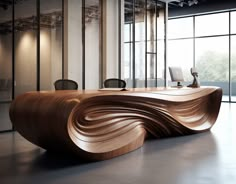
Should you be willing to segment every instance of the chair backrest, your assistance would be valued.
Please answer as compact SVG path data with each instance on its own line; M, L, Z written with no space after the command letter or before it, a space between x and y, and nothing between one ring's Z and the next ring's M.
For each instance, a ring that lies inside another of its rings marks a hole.
M64 79L60 79L54 82L55 91L56 90L76 90L78 89L78 85L77 82L73 81L74 80Z
M106 79L104 82L104 87L107 88L125 88L126 86L126 82L123 80L115 78L109 78L111 79Z

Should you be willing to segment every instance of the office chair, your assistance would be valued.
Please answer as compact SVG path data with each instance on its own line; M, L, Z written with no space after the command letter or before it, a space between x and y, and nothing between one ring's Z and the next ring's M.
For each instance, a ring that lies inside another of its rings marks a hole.
M78 85L77 82L73 81L74 80L64 79L60 79L54 82L55 91L56 90L76 90L78 89Z
M111 79L106 79L104 82L104 87L107 88L125 88L126 86L126 82L123 80L115 78L109 78Z

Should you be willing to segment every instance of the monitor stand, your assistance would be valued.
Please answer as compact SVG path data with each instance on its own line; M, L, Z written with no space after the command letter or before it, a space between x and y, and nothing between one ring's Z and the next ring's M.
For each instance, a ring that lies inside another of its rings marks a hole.
M181 83L179 82L177 82L177 87L183 87Z
M177 88L182 88L183 86L179 80L177 83L177 86L172 86L170 87Z

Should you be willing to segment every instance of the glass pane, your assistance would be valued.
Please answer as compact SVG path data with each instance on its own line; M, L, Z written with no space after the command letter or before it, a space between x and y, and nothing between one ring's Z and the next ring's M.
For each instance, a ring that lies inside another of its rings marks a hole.
M147 41L147 51L149 54L152 53L156 53L156 41Z
M195 18L195 29L196 27L195 34L196 36L200 36L215 35L228 34L229 32L229 13L227 12L225 13L220 13L207 15L197 16Z
M8 8L0 8L0 102L3 101L8 101L12 99L12 10L11 1L10 3L9 1L10 5L6 6Z
M164 40L165 36L165 4L162 4L161 2L160 7L158 4L157 9L157 86L164 86L164 73L165 55L165 44Z
M135 40L136 42L145 40L145 22L144 24L145 18L145 0L135 0Z
M131 43L125 43L124 46L124 62L125 60L124 64L125 62L124 66L125 70L124 71L124 78L126 79L131 77L131 71L130 73L131 66L130 68L131 60Z
M150 0L148 0L147 3L147 40L151 42L154 42L156 39L156 16L157 18L156 11L156 3L154 1ZM151 52L152 49L155 49L151 47L146 50L149 52Z
M136 87L144 87L145 71L145 41L144 43L145 37L145 0L136 0L135 3L135 71Z
M164 39L165 35L165 15L163 6L161 9L161 7L157 7L157 38L160 39Z
M202 38L196 39L196 54L195 52L196 60L196 67L199 72L199 78L201 85L210 86L218 86L222 88L223 90L223 94L227 96L230 94L229 93L229 63L229 37L227 36L220 36L222 37ZM226 96L226 99L222 99L228 101L228 99Z
M82 1L71 0L67 1L59 0L67 3L66 4L65 10L65 12L67 8L67 12L64 18L64 26L67 27L67 30L65 33L65 44L66 44L67 41L67 46L65 45L65 47L67 51L67 53L65 53L66 58L64 62L65 62L65 68L64 66L65 76L63 77L76 81L78 84L78 89L82 89L83 87L83 81L82 77L83 73L82 71L83 69L82 65L83 61L82 62L83 55L82 36L83 38L82 31ZM58 68L55 70L57 75L61 74L59 67L62 67L60 58L58 58ZM60 40L59 38L58 43L60 46ZM60 30L57 26L58 31L58 34ZM57 57L61 57L61 53L60 55L56 56ZM69 33L67 35L66 33L67 31ZM85 47L83 48L86 48L86 44Z
M129 24L125 24L124 27L124 42L130 42L131 38L131 25Z
M124 46L124 66L123 75L126 82L127 87L132 87L132 79L131 81L132 77L132 43L125 43Z
M133 60L133 56L132 52L133 48L132 43L124 43L123 47L124 57L124 61L122 71L122 77L123 75L126 82L126 86L129 87L133 87L133 76L132 78L133 72L132 70L133 66L132 67ZM124 3L124 23L125 25L124 30L124 34L125 42L128 41L132 42L133 21L133 0L125 0ZM130 28L127 28L128 27ZM130 40L127 40L128 39Z
M186 18L170 19L168 22L168 38L171 39L176 38L180 38L193 37L193 17L190 17Z
M137 81L136 87L143 87L145 86L144 82L145 78L145 43L143 42L136 42L135 47L135 73L136 83Z
M9 110L11 103L7 102L0 102L0 131L9 130L13 129L12 128L12 124L9 117Z
M156 54L148 54L147 57L147 77L148 85L146 86L151 87L155 87L155 85L156 79L155 81L156 73Z
M136 43L138 41L144 41L145 39L145 26L144 22L136 22L135 25L135 39ZM132 34L131 35L132 37Z
M231 75L232 89L232 93L231 100L235 102L236 102L236 53L234 52L236 49L236 36L231 36Z
M181 67L183 72L184 80L185 82L182 84L186 85L190 84L192 81L192 77L190 71L191 67L193 67L193 39L186 39L182 40L172 40L168 42L168 66L174 66ZM168 77L169 85L174 86L177 84L175 83L170 82L170 77L169 72L167 69L168 75L167 74Z
M119 9L119 1L113 0L111 1L106 1L107 7L109 7L106 12L106 25L107 23L106 32L106 75L103 75L103 77L110 78L118 78L119 76L119 49L119 40L119 28L120 30L119 21L119 14L120 16ZM129 34L124 34L122 32L122 35L124 35L128 36L128 38L124 38L129 41L130 37L129 39ZM123 28L125 30L129 33L129 26ZM120 77L123 79L123 76Z
M132 45L127 43L128 41L132 41L133 14L133 2L135 2L135 73L136 87L145 87L145 55L147 54L147 78L148 82L148 86L156 86L156 81L155 77L159 74L156 73L159 69L162 76L163 72L162 72L164 64L164 54L161 54L161 51L164 51L164 26L165 28L164 19L164 3L151 0L147 0L147 33L145 33L145 17L146 13L145 6L145 0L135 0L137 1L129 0L124 0L124 17L125 21L124 36L125 41L124 50L124 60L125 62L124 67L125 72L124 76L130 78L126 80L128 84L128 87L132 87L132 82L133 78L132 73L133 66L132 65ZM160 50L159 56L157 56L157 48L158 43L156 43L157 38L157 34L159 34L161 44L158 46ZM160 64L160 70L156 65L156 57L160 57L160 62L158 59L158 67ZM145 54L145 41L147 41L147 52ZM145 40L145 36L147 36L147 40ZM156 26L159 26L157 31ZM130 25L130 27L127 26ZM163 86L163 80L162 83Z
M164 67L165 61L164 63L165 59L165 44L164 40L158 40L157 45L157 86L164 86Z
M41 9L40 18L40 73L41 71L40 78L40 90L50 90L54 89L54 82L58 79L62 78L62 18L63 20L62 11L62 1L60 0L56 1L40 0L40 11Z
M30 91L36 90L36 48L37 28L36 5L36 0L29 0L27 1L18 1L15 5L15 77L16 81L15 92L15 96Z
M10 102L8 102L12 100L12 5L11 7L12 2L11 0L6 2L1 2L2 7L0 9L0 131L3 131L12 129L12 125L10 120L9 117L9 112ZM4 4L5 8L2 8Z
M236 11L232 12L231 13L231 34L236 34Z
M100 77L99 73L100 67L99 63L100 53L99 55L100 47L100 14L101 16L100 7L100 1L98 0L86 0L85 3L85 82L86 80L85 85L86 83L85 89L98 89L99 87L99 81Z

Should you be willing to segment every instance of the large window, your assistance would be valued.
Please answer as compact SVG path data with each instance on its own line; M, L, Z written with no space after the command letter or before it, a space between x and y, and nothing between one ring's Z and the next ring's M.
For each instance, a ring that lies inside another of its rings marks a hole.
M230 21L231 20L230 26L231 28L231 34L236 34L236 11L232 12L230 12L231 17Z
M232 86L231 87L232 91L231 89L232 94L230 95L232 95L231 98L232 101L236 102L236 51L235 53L236 47L236 35L232 35L234 36L231 36L231 82Z
M224 12L226 13L219 13L206 15L196 16L195 19L195 36L208 36L217 35L228 34L229 32L229 12Z
M164 9L164 5L162 2L149 0L138 0L134 1L130 0L125 0L124 3L124 67L122 75L125 79L128 87L147 87L162 86L164 85L163 81L164 65L165 41L164 43L165 29L164 22L165 18Z
M199 73L199 77L201 85L209 85L218 86L223 89L223 101L236 101L236 88L235 84L236 78L236 55L233 53L236 48L236 11L225 11L227 12L212 13L194 16L173 18L169 20L169 31L168 66L175 65L183 67L185 81L189 83L192 79L192 76L188 77L190 73L189 71L192 66L196 67Z
M181 67L183 71L185 83L183 84L186 85L191 79L190 69L193 65L193 17L188 17L184 18L181 18L169 20L168 25L169 29L168 30L168 38L170 39L168 45L168 66L181 66ZM172 82L171 83L169 72L167 76L168 83L170 86L175 85L177 85Z
M182 39L180 40L173 40L169 41L168 46L168 54L169 52L168 59L168 66L181 66L184 76L185 84L189 83L192 79L190 72L190 68L193 66L193 62L190 61L193 61L193 39ZM170 77L168 77L169 85L173 85L172 81L171 83L170 81Z
M227 36L220 36L218 37L197 38L196 40L195 53L195 59L196 65L195 65L199 72L199 76L201 83L201 85L210 86L218 86L222 88L223 90L223 94L225 95L223 99L224 101L228 101L229 89L229 37Z
M193 37L193 17L188 17L186 18L181 18L169 20L168 25L168 38L171 39L182 38Z
M230 56L231 62L231 96L232 94L231 99L232 101L236 102L236 54L235 49L236 51L236 11L232 12L230 12L231 18L231 34L232 34L230 38L231 40Z

